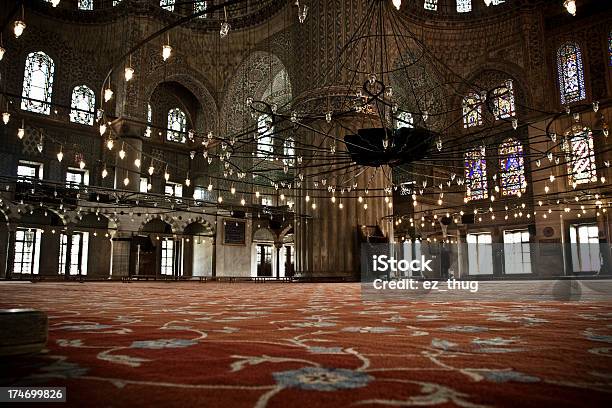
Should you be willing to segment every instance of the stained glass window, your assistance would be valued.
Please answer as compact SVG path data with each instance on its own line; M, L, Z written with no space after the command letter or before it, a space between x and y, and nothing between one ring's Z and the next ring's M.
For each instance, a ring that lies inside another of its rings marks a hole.
M70 121L76 123L85 124L93 127L95 115L95 94L90 88L84 85L80 85L73 89L71 99L71 104Z
M608 50L609 56L608 54L609 60L609 65L612 66L612 32L611 30L608 36Z
M294 161L295 149L295 142L293 138L290 137L285 140L284 145L284 156L283 162L288 165L293 163Z
M208 2L204 0L194 1L194 13L196 13L207 10L208 6ZM207 14L203 14L198 17L200 18L206 18L207 16Z
M160 0L160 6L164 9L172 12L173 11L174 11L175 4L175 0Z
M561 100L561 104L567 104L579 101L585 99L585 91L584 72L582 58L580 48L575 42L567 42L560 47L557 52L557 59L558 77Z
M185 143L186 139L185 135L187 128L187 120L186 115L183 111L178 108L174 108L169 111L168 116L168 123L167 140L175 142Z
M478 200L488 198L487 179L486 169L485 148L483 147L477 149L471 150L465 153L465 179L467 188L466 195L466 201Z
M148 126L146 128L145 133L145 137L151 137L152 131L151 125L152 123L152 108L150 104L147 104L147 122Z
M113 6L117 6L120 2L121 3L122 0L113 0Z
M428 10L436 11L437 9L437 5L438 1L436 0L424 0L424 8Z
M472 8L471 0L457 0L456 3L457 8L457 12L461 13L466 12L470 12Z
M26 59L22 96L21 109L32 112L49 115L50 111L50 105L52 94L55 65L53 61L48 55L42 52L29 53Z
M573 130L566 135L569 138L571 153L567 162L569 179L570 183L582 184L597 181L595 157L593 138L591 130L587 128Z
M515 100L512 80L506 80L504 84L496 88L492 91L493 99L493 112L496 120L509 118L515 116Z
M501 187L503 196L513 196L526 191L526 183L524 167L524 159L523 148L520 142L514 139L508 139L500 145L499 149L501 176Z
M83 10L93 10L93 0L78 0L78 9Z
M464 128L467 128L482 125L482 107L481 100L480 96L476 93L472 93L463 98L462 107Z
M273 147L273 140L272 136L274 129L270 115L264 114L259 117L258 122L258 130L259 136L257 144L257 157L267 158L272 161Z
M414 127L413 122L414 124L414 120L412 114L408 112L401 111L397 116L396 118L395 125L395 129L406 128L412 128Z

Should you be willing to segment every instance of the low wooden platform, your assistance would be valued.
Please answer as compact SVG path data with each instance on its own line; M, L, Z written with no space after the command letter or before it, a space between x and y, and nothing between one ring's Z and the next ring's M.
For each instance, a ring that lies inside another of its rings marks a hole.
M14 355L38 353L45 347L47 341L48 329L48 321L46 313L33 309L0 309L0 357Z

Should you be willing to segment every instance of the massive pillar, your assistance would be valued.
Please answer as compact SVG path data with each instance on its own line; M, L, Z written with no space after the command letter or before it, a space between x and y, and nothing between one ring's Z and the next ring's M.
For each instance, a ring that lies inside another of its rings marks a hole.
M114 160L115 167L115 185L117 189L133 191L139 191L141 169L135 165L136 160L142 160L141 154L143 143L142 138L145 128L143 124L124 118L119 118L112 123L113 129L118 138L115 142L115 146L113 151L116 156ZM122 160L118 153L122 148L125 152L125 156ZM129 182L126 186L124 180L127 178Z

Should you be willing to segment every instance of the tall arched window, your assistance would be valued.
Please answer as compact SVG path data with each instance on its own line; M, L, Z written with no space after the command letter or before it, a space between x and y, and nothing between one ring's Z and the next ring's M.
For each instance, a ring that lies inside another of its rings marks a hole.
M160 0L160 6L164 9L173 12L174 10L176 1L174 0Z
M509 118L516 116L515 107L515 101L513 85L513 81L509 79L503 84L492 91L493 99L493 112L496 120Z
M53 61L46 53L38 51L28 54L26 59L22 94L21 109L32 112L49 115L50 111L50 107L53 87L54 72L55 66Z
M194 2L194 13L196 13L201 12L207 10L208 6L208 1L204 0L199 0ZM208 16L205 14L203 14L198 17L200 18L205 18Z
M78 9L83 10L93 10L93 0L78 0Z
M585 92L584 71L582 57L580 48L576 42L567 42L559 47L557 51L557 58L558 78L561 100L562 105L568 104L582 100L586 98Z
M152 131L151 125L152 123L152 108L150 104L147 104L147 124L148 124L145 131L145 137L151 137Z
M294 160L295 150L295 143L294 138L290 137L285 140L284 145L284 157L283 162L288 165L293 164Z
M428 10L435 11L437 10L437 6L438 0L424 0L424 9Z
M396 116L395 127L395 129L406 128L413 128L414 126L414 120L412 114L408 112L402 111Z
M85 85L75 86L72 92L71 101L70 121L76 123L85 124L93 127L95 115L95 95L93 91Z
M259 136L257 144L257 156L261 158L266 158L269 160L273 160L272 153L273 155L273 140L272 136L274 129L270 115L265 114L258 117L258 130Z
M465 152L465 180L467 188L466 195L466 202L476 200L484 199L488 198L488 191L486 165L486 160L485 156L486 152L484 147L483 147Z
M593 138L592 131L588 128L579 128L579 127L567 133L566 136L569 140L570 156L567 161L568 165L568 178L571 184L582 184L597 181L595 157Z
M186 140L187 122L186 114L182 110L178 108L172 108L168 113L168 121L167 140L175 142L185 143Z
M463 98L462 107L464 128L467 128L482 125L482 107L480 95L476 93L472 92Z
M521 194L526 191L526 183L524 165L524 159L523 148L520 142L511 138L506 140L500 145L499 149L501 176L501 188L503 196L512 196Z
M612 32L611 30L608 36L608 57L609 65L612 66Z
M470 12L472 8L471 0L457 0L456 3L456 8L458 13Z

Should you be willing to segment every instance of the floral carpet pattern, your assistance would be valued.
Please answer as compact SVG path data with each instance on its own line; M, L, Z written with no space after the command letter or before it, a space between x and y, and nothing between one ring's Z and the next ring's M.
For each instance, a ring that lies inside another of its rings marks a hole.
M78 407L347 407L459 406L469 408L526 406L531 407L608 406L612 400L612 303L583 302L487 302L363 301L359 284L153 283L2 283L0 308L35 307L49 314L49 341L43 354L2 362L1 385L67 386L68 405Z

